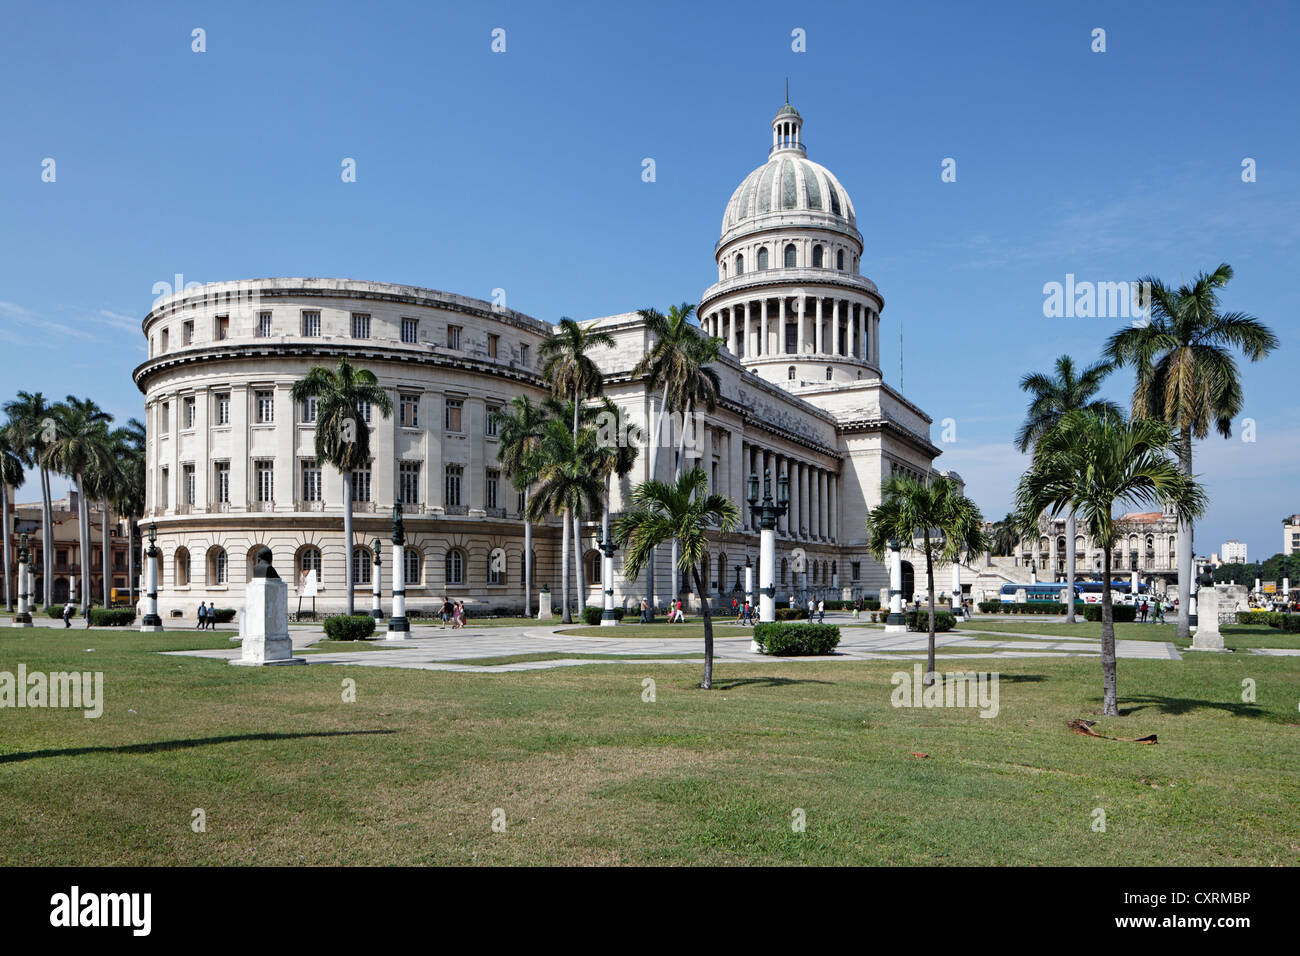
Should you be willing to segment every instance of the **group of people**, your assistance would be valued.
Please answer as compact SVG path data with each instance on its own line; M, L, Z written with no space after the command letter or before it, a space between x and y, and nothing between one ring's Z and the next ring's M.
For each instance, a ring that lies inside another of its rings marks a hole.
M466 623L466 613L464 601L453 602L446 597L440 609L441 625L440 629L444 629L449 625L454 629L463 628Z
M1165 618L1165 608L1160 599L1156 597L1153 604L1144 598L1138 608L1138 616L1140 622L1146 622L1150 612L1152 623L1166 623Z
M215 629L215 622L216 610L214 605L211 601L206 607L201 601L197 610L197 629Z

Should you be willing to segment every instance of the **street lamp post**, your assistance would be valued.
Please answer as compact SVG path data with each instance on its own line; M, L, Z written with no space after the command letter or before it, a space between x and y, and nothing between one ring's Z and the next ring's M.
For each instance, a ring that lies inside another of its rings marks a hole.
M158 570L159 552L156 546L156 523L151 521L148 534L149 546L146 552L147 561L146 584L146 612L142 619L141 632L155 632L163 630L162 621L158 613Z
M17 612L13 620L13 626L26 628L33 626L29 605L31 578L29 566L28 535L25 531L21 536L18 560L18 603Z
M372 605L371 616L376 620L382 620L383 615L381 607L381 586L382 542L376 537L373 546L372 595Z
M410 627L406 614L403 552L405 539L401 503L395 503L393 510L392 557L393 568L392 615L389 621L387 639L392 640L403 640L409 635Z
M613 567L613 559L616 549L614 542L607 535L604 541L598 544L603 556L602 561L602 576L603 606L600 626L617 626L619 622L615 615L613 581L614 572Z
M787 512L789 505L789 482L787 474L780 475L777 480L777 498L773 503L770 469L765 469L763 476L763 496L760 504L759 491L759 478L755 473L750 474L748 501L760 530L760 592L759 623L775 622L775 531L777 520Z
M888 542L890 557L890 578L888 614L886 620L886 630L902 630L906 624L902 611L902 576L901 543L896 539L891 538Z

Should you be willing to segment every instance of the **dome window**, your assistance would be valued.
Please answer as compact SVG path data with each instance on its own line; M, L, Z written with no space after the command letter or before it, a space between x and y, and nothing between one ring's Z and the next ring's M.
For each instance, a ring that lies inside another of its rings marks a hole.
M796 248L794 244L790 243L785 246L784 253L784 268L796 268Z
M813 247L813 257L812 264L814 268L819 268L823 267L823 248L819 245Z
M832 381L833 370L830 366L826 370L826 381Z
M736 271L735 273L738 277L744 273L744 258L743 254L738 254L736 257Z
M796 376L796 368L792 366L787 369L787 378L791 381L795 380Z
M758 250L757 257L757 263L756 268L760 271L769 269L769 253L765 246Z
M836 254L836 266L837 270L842 271L844 270L845 259L843 250L838 250Z

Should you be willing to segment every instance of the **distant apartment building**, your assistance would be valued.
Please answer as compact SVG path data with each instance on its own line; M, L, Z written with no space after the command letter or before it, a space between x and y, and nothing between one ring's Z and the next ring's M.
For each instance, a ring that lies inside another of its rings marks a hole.
M1235 539L1230 539L1221 545L1220 558L1223 564L1247 563L1247 545Z
M1282 554L1289 555L1300 552L1300 514L1294 514L1283 519L1283 539Z

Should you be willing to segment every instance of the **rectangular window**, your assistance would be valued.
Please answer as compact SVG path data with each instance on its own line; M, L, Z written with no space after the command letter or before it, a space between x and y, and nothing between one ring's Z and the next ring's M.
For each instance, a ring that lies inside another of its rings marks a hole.
M196 502L196 482L195 469L193 464L183 464L182 485L183 503L187 505L194 505Z
M170 431L170 402L163 402L160 407L160 426L161 432L165 434Z
M314 396L310 396L302 401L300 406L301 422L305 424L313 424L317 421L318 403L318 398Z
M351 337L355 339L365 339L370 337L370 325L371 315L364 313L352 313L351 318Z
M371 473L370 468L356 470L352 471L352 502L369 502L371 498Z
M301 317L301 334L306 337L316 337L321 335L321 317L319 311L303 311Z
M447 328L447 348L458 350L461 348L461 327L449 325Z
M193 340L194 324L193 320L186 320L182 326L182 331L183 345L187 345L191 344Z
M191 429L195 426L196 400L192 397L188 397L183 400L182 411L182 425L183 429Z
M162 329L160 336L160 348L162 352L166 352L169 347L169 329Z
M401 395L399 402L399 424L404 427L418 427L418 419L419 397L414 395Z
M255 480L256 500L261 503L272 502L274 498L274 466L273 461L255 461Z
M851 563L852 580L856 582L860 579L861 563L856 561Z
M498 497L500 474L499 470L489 469L486 473L486 507L491 508L498 508Z
M309 460L302 463L302 498L304 502L317 502L322 500L322 475L321 468L313 461Z
M489 334L487 340L487 349L488 357L494 359L498 357L499 339L499 335L493 334Z
M269 337L272 333L272 313L268 311L263 312L259 312L258 317L256 333L256 337Z
M416 344L418 341L418 320L413 318L401 318L401 342L409 344Z
M272 391L263 390L254 392L256 411L255 422L261 424L274 423L274 395Z
M215 318L214 338L219 341L227 338L229 334L229 315L220 315Z
M528 368L530 360L530 350L529 346L525 344L520 344L520 365Z
M462 431L462 418L463 404L462 400L450 399L446 401L445 430L457 432Z
M785 328L785 346L784 351L788 354L797 352L797 325L787 324Z
M217 503L230 503L230 462L215 462L214 470L215 499Z
M419 503L420 477L421 464L417 462L399 462L399 501L403 504L415 505Z
M160 495L160 503L163 508L169 507L169 468L165 465L161 470Z
M497 437L499 432L499 424L496 416L502 411L502 406L488 406L485 427L485 435L488 437Z
M366 401L358 401L356 406L358 414L361 420L368 425L372 420L372 407L370 402Z
M461 465L447 465L446 470L445 504L449 507L458 507L461 503L461 489L463 469Z
M219 426L225 426L230 424L230 393L220 393L216 395L215 408L215 424Z

